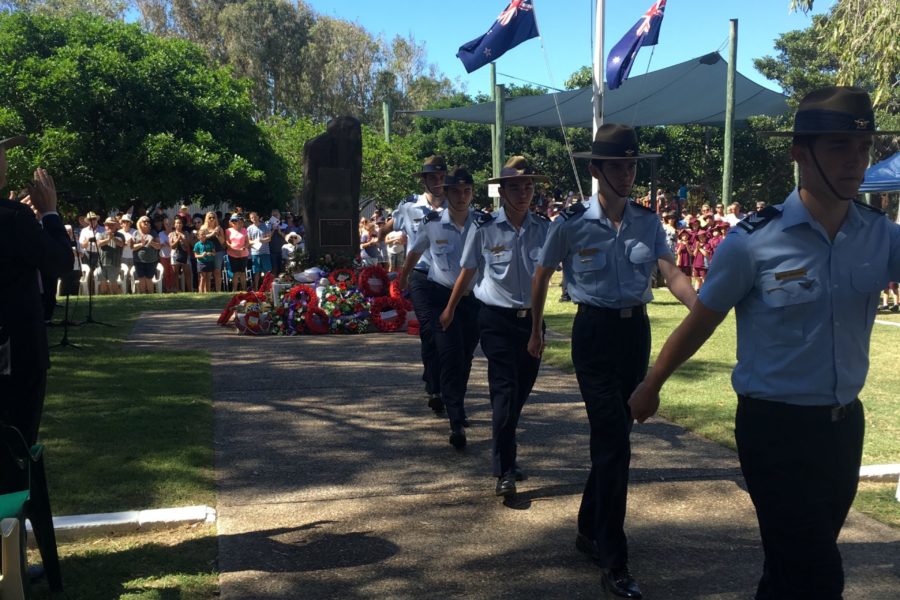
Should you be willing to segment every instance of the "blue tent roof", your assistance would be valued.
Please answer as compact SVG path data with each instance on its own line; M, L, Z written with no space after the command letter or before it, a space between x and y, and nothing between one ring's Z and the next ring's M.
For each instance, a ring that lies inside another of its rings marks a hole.
M866 170L864 182L860 188L860 192L877 192L900 191L900 151L885 160L873 165Z

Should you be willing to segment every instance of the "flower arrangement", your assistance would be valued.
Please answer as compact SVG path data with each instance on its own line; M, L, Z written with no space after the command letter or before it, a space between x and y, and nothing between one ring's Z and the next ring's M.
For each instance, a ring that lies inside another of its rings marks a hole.
M326 312L320 308L309 308L306 312L304 323L304 328L306 332L313 334L324 334L329 332L329 326L330 320Z
M346 268L340 268L332 271L328 276L329 281L334 285L342 287L344 289L350 288L356 284L356 274L352 269Z
M356 316L364 318L368 316L370 306L367 300L357 288L343 288L338 284L326 286L320 306L330 317L335 318L343 316Z
M401 330L405 325L407 311L404 306L404 301L389 297L380 297L373 300L371 305L370 314L371 322L378 331L383 332L392 332Z
M364 295L371 298L388 296L390 283L388 274L382 266L375 265L363 269L360 273L357 282L357 286Z

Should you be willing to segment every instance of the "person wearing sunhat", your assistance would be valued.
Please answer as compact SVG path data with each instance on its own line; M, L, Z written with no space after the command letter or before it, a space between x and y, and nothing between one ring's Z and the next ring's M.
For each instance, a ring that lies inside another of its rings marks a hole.
M55 280L71 271L74 259L68 235L57 212L56 188L52 178L42 167L34 170L34 180L28 185L27 196L20 201L0 199L0 271L3 275L0 285L0 366L0 389L4 398L0 405L0 422L17 427L30 447L37 441L50 362L40 284L41 279ZM0 493L22 490L21 469L5 462L8 453L0 453ZM25 136L0 139L0 190L7 186L7 150L26 143Z
M531 281L550 221L529 211L536 183L548 181L547 177L537 173L523 156L514 156L507 161L497 178L489 179L487 183L498 183L502 206L496 217L479 212L466 236L460 261L461 268L446 307L440 315L440 325L446 332L452 327L456 311L474 282L474 296L483 303L479 311L478 319L481 348L488 362L488 376L492 413L492 471L497 480L495 495L507 497L516 494L516 482L526 478L517 463L516 429L521 412L535 382L541 359L528 355L527 346L531 323Z
M888 281L900 278L900 225L889 222L880 211L857 200L874 136L900 133L876 130L871 100L865 91L851 87L830 86L813 91L800 100L792 131L765 134L792 137L790 155L800 168L800 185L779 205L770 206L738 223L720 244L695 307L663 346L655 365L629 401L638 422L657 412L661 386L708 338L733 307L737 323L737 362L731 378L738 400L734 432L742 471L757 514L765 559L755 598L812 598L828 600L841 598L845 580L837 540L857 489L864 430L863 407L859 399L868 372L870 340L878 294Z
M425 218L431 212L443 210L446 206L443 184L447 169L446 161L442 156L433 155L424 160L421 170L413 175L420 179L424 189L422 194L410 197L399 205L392 215L380 229L380 237L385 239L391 231L403 231L407 239L407 255L414 245ZM422 253L409 278L410 295L418 322L423 366L423 378L428 399L428 406L437 414L443 412L440 383L440 362L433 332L433 316L430 308L428 276L431 265L431 253L427 250Z
M99 282L99 293L103 295L120 294L117 281L121 270L123 249L126 243L125 236L118 229L118 223L114 217L110 216L104 222L105 232L98 234L97 243L100 255L99 260L100 273Z
M456 167L445 176L443 184L448 208L441 212L434 211L426 215L415 242L407 255L399 276L400 287L405 290L409 274L423 253L427 251L432 256L428 277L430 287L429 302L432 315L440 315L447 304L460 271L460 260L464 241L474 222L475 212L471 207L474 188L474 179L465 167ZM453 323L445 330L435 323L434 336L440 362L440 389L450 426L449 443L458 449L465 447L467 439L465 429L468 425L464 402L474 352L479 340L477 318L481 302L467 291L458 305Z
M572 359L590 425L591 470L584 491L578 517L577 549L585 553L603 569L601 583L606 593L619 597L641 598L639 587L629 572L626 536L624 530L630 454L630 434L633 422L626 403L630 394L644 376L649 359L650 331L645 305L652 300L651 281L657 264L673 294L688 307L697 299L689 281L676 265L657 213L630 199L638 160L658 156L639 153L636 130L626 125L606 124L598 128L590 151L573 154L578 158L590 160L588 168L592 177L598 181L598 193L586 203L573 204L552 223L535 273L532 296L532 321L528 349L533 357L540 357L544 346L542 320L550 279L560 262L567 282L567 291L578 308L572 329Z
M105 227L99 223L99 215L93 211L89 211L86 215L87 226L82 229L79 234L79 246L91 269L90 277L93 277L93 270L99 265L99 248L97 245L97 239L99 235L105 232Z

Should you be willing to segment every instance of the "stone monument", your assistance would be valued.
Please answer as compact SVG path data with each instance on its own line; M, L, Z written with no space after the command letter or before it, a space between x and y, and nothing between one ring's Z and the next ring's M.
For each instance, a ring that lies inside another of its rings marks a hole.
M304 147L304 186L302 198L302 208L304 219L306 249L313 261L326 254L354 258L359 254L359 203L362 161L361 123L353 117L344 116L333 119L328 123L326 132L307 142Z

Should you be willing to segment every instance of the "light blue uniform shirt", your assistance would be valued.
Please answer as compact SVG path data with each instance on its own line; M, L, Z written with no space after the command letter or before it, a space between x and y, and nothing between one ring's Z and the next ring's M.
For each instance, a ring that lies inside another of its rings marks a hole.
M462 268L477 269L481 272L474 288L475 296L486 304L499 307L523 309L530 308L531 285L536 265L550 225L548 220L528 212L519 231L507 220L505 210L501 208L496 217L479 226L477 221L469 230L464 245L461 261Z
M871 332L880 294L889 281L900 279L900 226L892 223L881 213L851 202L845 220L833 241L807 211L796 189L783 204L768 208L759 217L752 215L732 229L717 249L698 300L712 310L726 312L734 306L737 320L737 363L731 378L737 394L790 404L831 406L853 402L864 385L869 365L868 355ZM750 232L745 229L763 221Z
M464 241L468 230L472 227L474 210L470 209L463 228L459 229L451 219L450 210L445 210L440 213L433 212L426 217L424 223L420 228L415 244L411 247L411 252L422 253L428 251L431 257L431 267L428 274L428 280L448 288L452 289L461 270L460 263Z
M403 231L407 237L407 254L414 247L416 239L426 216L434 210L424 194L420 194L415 200L410 199L403 202L395 209L392 215L394 231ZM429 270L431 262L430 252L425 251L414 268L418 270ZM443 201L442 208L446 208L446 200Z
M654 212L630 202L626 204L618 231L606 216L598 199L594 196L585 208L565 210L551 225L540 259L540 266L553 270L562 261L566 284L566 290L573 302L607 308L626 308L648 303L653 299L650 287L654 267L660 257L671 256L658 215Z

